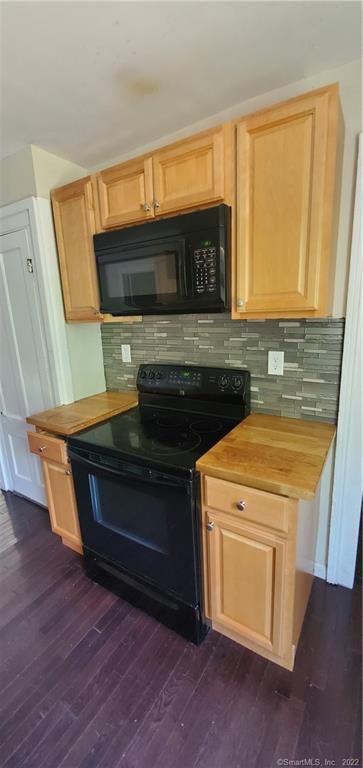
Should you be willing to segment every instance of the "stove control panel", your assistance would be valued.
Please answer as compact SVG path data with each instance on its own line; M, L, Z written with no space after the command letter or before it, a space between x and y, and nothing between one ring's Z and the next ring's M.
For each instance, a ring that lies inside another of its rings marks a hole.
M239 399L250 400L250 374L247 370L235 369L227 369L195 366L160 364L154 364L142 364L139 368L137 380L137 387L140 393L167 395L171 394L190 397L223 400Z

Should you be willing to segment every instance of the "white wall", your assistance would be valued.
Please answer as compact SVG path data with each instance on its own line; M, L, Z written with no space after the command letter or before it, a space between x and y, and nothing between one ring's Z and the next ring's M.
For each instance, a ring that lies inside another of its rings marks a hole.
M221 122L240 116L319 87L337 82L339 83L345 126L345 143L343 163L341 205L337 250L337 260L333 316L340 317L345 315L347 279L350 249L354 185L358 138L361 127L362 116L361 79L362 60L357 60L348 64L287 85L235 105L204 120L190 125L175 133L163 136L156 142L142 146L130 153L117 155L108 165L123 161L189 135L194 132L205 129ZM96 166L93 171L105 166Z
M0 207L31 197L49 198L51 189L58 187L87 175L88 171L83 167L54 155L34 145L30 145L0 161L0 176L1 180L0 193Z
M49 198L50 190L64 185L88 174L86 169L74 163L59 157L34 145L31 145L34 171L36 193L36 197Z
M0 165L0 207L20 200L29 197L36 196L36 187L31 146L27 146L16 153L1 160Z
M103 392L106 388L105 380L100 325L97 323L81 324L72 324L66 324L66 333L72 374L73 396L75 400L100 392Z
M340 407L337 428L336 469L334 478L331 534L329 544L328 573L328 581L352 588L354 584L356 557L363 492L363 305L363 264L362 260L363 246L363 134L361 134L357 176L356 196L352 244L351 264L348 293L348 301L341 380Z

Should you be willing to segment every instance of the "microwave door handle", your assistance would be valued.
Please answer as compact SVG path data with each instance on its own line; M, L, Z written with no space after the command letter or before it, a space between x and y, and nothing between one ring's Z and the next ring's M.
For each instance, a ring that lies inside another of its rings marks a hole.
M188 294L188 278L187 271L186 248L186 244L185 239L182 239L181 246L179 256L179 272L181 280L183 295L185 298Z
M78 455L70 450L68 450L68 454L69 458L83 465L99 470L101 470L112 475L129 479L137 479L147 483L155 483L157 478L147 476L146 474L135 474L131 472L115 469L101 463L94 462ZM180 483L176 480L160 478L160 484L172 486L180 485Z

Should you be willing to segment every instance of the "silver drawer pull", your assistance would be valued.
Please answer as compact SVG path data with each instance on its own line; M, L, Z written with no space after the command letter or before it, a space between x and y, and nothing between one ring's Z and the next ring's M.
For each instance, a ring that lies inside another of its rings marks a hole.
M38 449L41 453L45 451L47 446L40 446Z
M208 531L212 531L214 528L214 522L212 521L207 523L207 527Z
M237 508L241 511L244 511L247 505L247 503L245 501L241 500L236 503Z

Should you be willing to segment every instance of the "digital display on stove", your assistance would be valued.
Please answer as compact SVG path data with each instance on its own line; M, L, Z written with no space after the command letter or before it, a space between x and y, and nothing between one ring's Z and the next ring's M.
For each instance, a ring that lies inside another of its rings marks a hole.
M169 375L169 383L179 386L189 385L191 386L200 387L201 383L201 376L200 372L193 370L173 370Z

